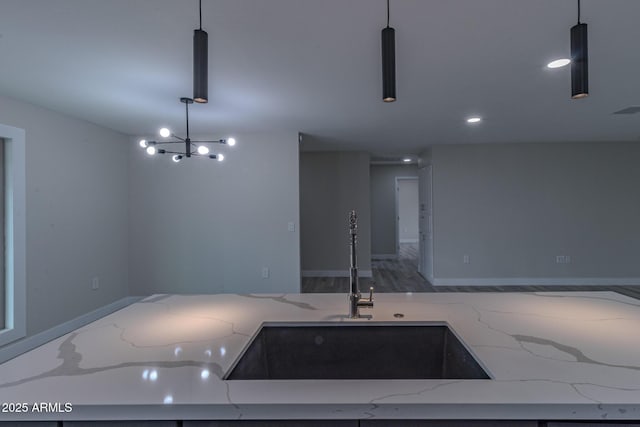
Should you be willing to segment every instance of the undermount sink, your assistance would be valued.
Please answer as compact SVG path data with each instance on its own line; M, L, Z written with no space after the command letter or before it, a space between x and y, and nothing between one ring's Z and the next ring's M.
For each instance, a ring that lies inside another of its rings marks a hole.
M263 326L226 377L227 380L290 380L313 379L339 380L352 379L486 379L490 378L449 327L443 324L416 325L382 324L315 324L310 325L298 324L269 324Z

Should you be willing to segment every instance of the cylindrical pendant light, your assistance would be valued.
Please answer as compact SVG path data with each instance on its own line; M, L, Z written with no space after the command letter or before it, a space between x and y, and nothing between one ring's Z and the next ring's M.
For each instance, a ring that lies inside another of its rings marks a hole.
M387 0L387 27L382 30L381 38L382 42L382 68L383 90L383 102L392 102L396 101L396 82L395 76L396 72L395 61L395 30L389 26L389 0Z
M200 103L208 103L208 34L204 31L200 29L194 30L193 47L193 101Z
M194 29L193 46L193 100L198 103L208 103L208 35L206 31L202 30L201 0L200 1L200 28L195 30Z
M578 23L571 28L571 79L572 99L578 99L583 98L588 96L588 47L587 24L580 22L580 0L578 0Z
M393 28L387 27L382 30L382 63L383 85L383 102L392 102L396 100L395 63L395 32Z

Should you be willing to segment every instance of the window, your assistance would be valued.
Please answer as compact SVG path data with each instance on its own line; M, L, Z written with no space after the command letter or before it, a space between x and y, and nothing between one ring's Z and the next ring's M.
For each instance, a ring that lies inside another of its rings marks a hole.
M25 130L0 124L0 139L2 139L3 156L2 167L2 182L3 241L2 257L3 261L2 275L4 279L0 288L2 295L2 324L0 324L0 346L24 337L26 333L26 263L25 174Z
M6 313L5 304L6 304L5 275L5 270L4 266L5 262L5 230L4 223L5 225L4 200L4 169L5 171L4 162L4 139L0 138L0 222L3 226L0 232L0 330L5 329L6 318L5 320Z

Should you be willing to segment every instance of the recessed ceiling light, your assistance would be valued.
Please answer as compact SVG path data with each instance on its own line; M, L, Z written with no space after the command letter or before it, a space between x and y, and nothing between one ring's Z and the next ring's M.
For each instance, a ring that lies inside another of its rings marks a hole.
M467 119L467 122L470 123L477 123L481 121L483 119L480 117L474 116L476 117L471 117Z
M571 63L571 60L566 58L561 58L563 59L558 59L551 62L547 64L548 69L549 68L558 68L563 67Z
M404 157L403 162L411 162L411 158L405 158Z

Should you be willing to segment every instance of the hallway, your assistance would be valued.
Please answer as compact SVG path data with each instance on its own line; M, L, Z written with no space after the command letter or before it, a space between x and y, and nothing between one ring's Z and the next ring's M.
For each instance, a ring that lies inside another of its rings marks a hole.
M555 292L573 291L577 292L592 291L613 291L633 298L640 299L640 286L605 286L587 285L565 286L433 286L417 272L418 244L404 244L400 244L400 257L396 260L372 260L373 278L360 278L360 289L364 294L372 285L375 293L414 292ZM348 293L349 287L349 277L307 277L302 279L301 293Z
M417 272L418 260L418 243L400 243L399 259L371 260L373 278L360 277L360 287L363 292L373 285L375 293L403 292L432 292L436 291L430 283ZM348 292L349 286L349 277L304 277L302 281L302 293Z

